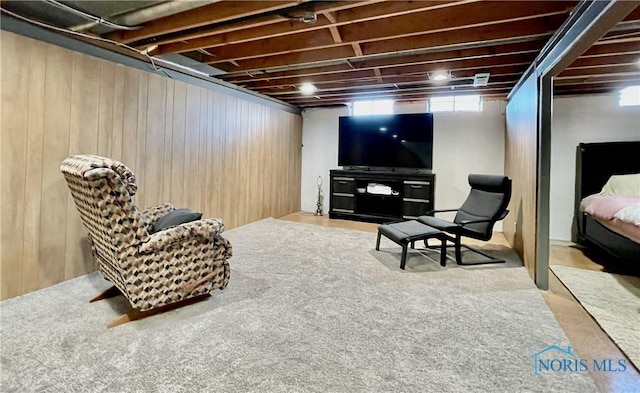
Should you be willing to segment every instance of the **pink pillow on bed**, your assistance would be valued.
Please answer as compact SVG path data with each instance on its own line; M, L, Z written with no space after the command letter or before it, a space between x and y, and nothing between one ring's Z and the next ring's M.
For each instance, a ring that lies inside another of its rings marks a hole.
M585 212L597 218L607 220L613 219L616 213L626 206L631 204L640 202L640 197L619 196L611 195L606 196L598 196L586 207Z

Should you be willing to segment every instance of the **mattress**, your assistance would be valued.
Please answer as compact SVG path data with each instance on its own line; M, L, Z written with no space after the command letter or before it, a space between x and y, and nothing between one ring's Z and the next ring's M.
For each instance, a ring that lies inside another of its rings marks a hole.
M595 219L599 223L612 231L628 238L640 244L640 197L630 196L607 195L595 194L587 197L582 200L580 206L581 211Z

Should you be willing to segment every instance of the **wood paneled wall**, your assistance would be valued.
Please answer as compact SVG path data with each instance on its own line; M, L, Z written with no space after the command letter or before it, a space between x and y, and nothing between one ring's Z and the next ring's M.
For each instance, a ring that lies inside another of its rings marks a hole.
M300 210L301 117L281 110L79 53L3 31L0 37L2 44L1 83L2 92L1 221L1 298L5 299L51 285L96 270L86 243L86 233L59 168L62 161L69 155L83 153L97 154L120 160L134 170L140 189L134 200L141 209L167 202L204 213L204 217L220 217L231 228L270 216L276 217Z
M528 78L510 99L507 105L506 112L507 131L505 145L505 174L511 178L513 183L512 197L509 208L510 212L504 221L503 232L508 241L521 257L531 277L535 280L536 246L536 198L537 176L537 135L538 113L538 96L537 81L535 75Z

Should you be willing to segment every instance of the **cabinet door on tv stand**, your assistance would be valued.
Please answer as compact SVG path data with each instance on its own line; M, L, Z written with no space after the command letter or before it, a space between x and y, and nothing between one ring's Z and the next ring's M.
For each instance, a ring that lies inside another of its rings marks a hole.
M331 205L331 209L333 212L348 213L355 213L355 205L354 196L349 194L342 194L338 193L338 194L334 193L332 196Z
M402 215L404 219L414 219L422 215L426 215L429 211L433 210L433 180L405 180L403 183L403 211Z
M355 178L347 177L332 177L332 188L331 192L335 194L336 193L355 194Z
M403 197L406 198L416 199L428 201L432 200L432 194L433 188L432 181L426 180L414 181L416 180L405 180L403 183Z
M331 184L331 201L330 206L331 212L340 213L355 213L355 179L348 177L337 177L332 177Z

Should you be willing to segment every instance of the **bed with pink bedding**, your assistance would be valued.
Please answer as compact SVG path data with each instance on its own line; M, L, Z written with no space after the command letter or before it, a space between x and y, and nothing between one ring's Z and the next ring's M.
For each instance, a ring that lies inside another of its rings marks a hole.
M587 202L584 212L595 219L599 223L607 228L636 242L640 243L640 196L595 195Z
M596 250L604 252L603 262L619 262L630 264L634 270L640 273L640 158L640 141L626 142L591 143L578 145L576 165L576 202L577 242Z

